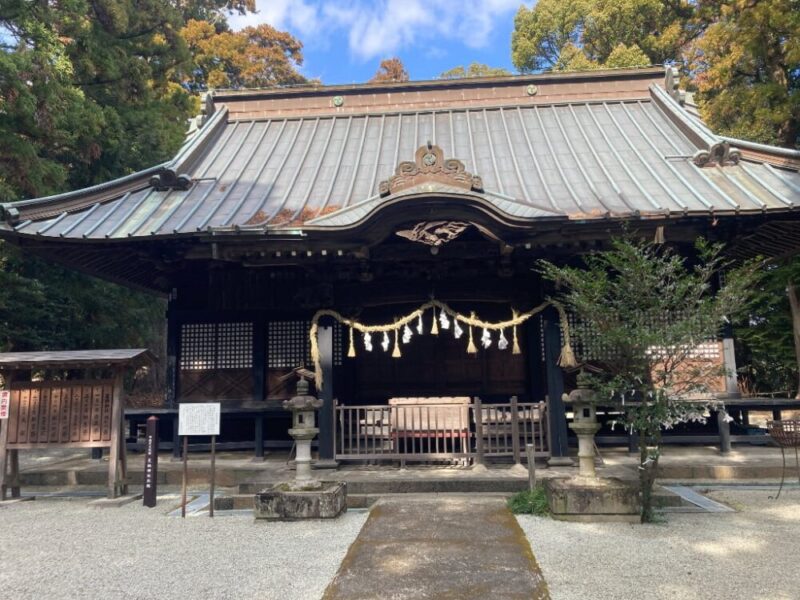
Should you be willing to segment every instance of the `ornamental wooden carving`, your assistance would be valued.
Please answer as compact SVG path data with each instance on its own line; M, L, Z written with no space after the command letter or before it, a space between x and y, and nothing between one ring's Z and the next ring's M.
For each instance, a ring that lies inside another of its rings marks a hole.
M407 161L401 162L397 167L394 175L380 183L379 192L382 197L397 193L421 183L435 182L474 191L482 191L483 187L481 178L466 171L462 161L455 159L445 159L442 149L430 142L422 146L415 152L415 162Z
M454 221L426 221L416 224L411 230L403 230L395 232L397 235L404 238L431 246L440 246L455 239L463 233L470 225L470 223Z

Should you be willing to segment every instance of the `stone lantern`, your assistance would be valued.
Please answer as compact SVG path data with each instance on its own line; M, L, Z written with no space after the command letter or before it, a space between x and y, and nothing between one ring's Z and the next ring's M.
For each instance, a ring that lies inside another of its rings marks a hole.
M296 461L295 480L290 483L276 483L257 493L254 499L254 515L256 519L277 520L292 520L330 518L336 518L347 510L346 483L330 481L322 482L311 476L311 442L319 431L316 425L316 410L322 407L325 402L309 394L309 382L301 376L297 384L296 395L282 404L285 409L292 412L292 426L288 433L295 439L296 451Z
M569 427L576 433L578 440L579 477L596 478L594 437L600 426L596 418L596 395L588 386L587 376L582 371L577 379L578 388L567 394L562 395L563 402L572 406L574 418Z
M594 437L600 426L596 418L597 397L589 387L588 376L582 372L578 376L577 389L562 396L564 403L572 406L574 417L570 427L578 437L579 472L577 476L566 478L550 478L546 480L545 487L552 518L559 520L590 522L601 521L639 522L641 509L637 482L610 477L598 477L595 470L595 452Z
M310 395L308 381L301 377L297 384L296 395L283 403L284 409L292 412L292 428L287 432L295 439L296 451L296 469L294 486L299 489L307 489L315 486L319 487L319 483L311 475L311 442L319 431L316 425L316 412L323 404L322 400Z

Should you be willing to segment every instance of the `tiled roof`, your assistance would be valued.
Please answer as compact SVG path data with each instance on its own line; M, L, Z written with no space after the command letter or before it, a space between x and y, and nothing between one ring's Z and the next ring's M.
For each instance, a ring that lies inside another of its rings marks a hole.
M578 220L641 216L667 216L785 211L800 206L800 153L724 139L711 132L657 84L640 94L617 99L591 97L550 103L521 100L496 106L460 107L456 101L441 109L295 116L233 119L226 103L190 138L175 160L142 173L98 187L50 198L5 205L16 235L95 239L133 238L243 229L339 228L357 225L387 202L407 195L423 194L461 197L484 204L506 218L522 222L556 218ZM482 178L482 190L454 190L442 185L408 189L400 194L381 195L380 183L393 175L401 162L414 160L416 150L429 142L442 149L445 159L459 159L467 172Z

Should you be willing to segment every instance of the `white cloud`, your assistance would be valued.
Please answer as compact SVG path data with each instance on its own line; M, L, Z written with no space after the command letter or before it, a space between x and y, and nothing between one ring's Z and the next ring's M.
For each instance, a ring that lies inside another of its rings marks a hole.
M280 30L288 30L300 38L309 37L317 34L322 24L320 17L320 5L325 2L308 2L304 0L256 0L256 7L257 11L255 14L233 15L227 18L232 28L237 29L265 22Z
M232 17L230 21L234 29L267 21L276 28L288 30L299 37L307 45L327 45L331 36L340 33L346 34L350 54L363 61L389 56L415 45L422 45L441 40L456 40L472 48L480 48L488 44L496 22L500 19L510 19L520 4L520 0L441 0L434 2L425 0L257 0L258 14Z

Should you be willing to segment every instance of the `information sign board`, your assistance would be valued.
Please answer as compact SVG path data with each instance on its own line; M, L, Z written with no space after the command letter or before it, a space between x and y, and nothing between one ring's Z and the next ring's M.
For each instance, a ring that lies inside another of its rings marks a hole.
M179 436L203 436L207 435L214 436L219 435L220 429L220 403L183 403L179 405Z

